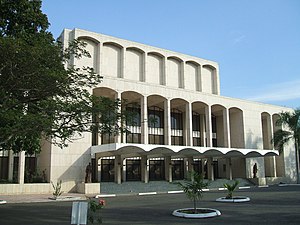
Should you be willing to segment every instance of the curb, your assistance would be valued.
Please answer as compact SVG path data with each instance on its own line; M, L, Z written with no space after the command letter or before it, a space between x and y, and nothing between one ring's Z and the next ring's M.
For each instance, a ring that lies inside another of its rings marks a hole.
M117 194L100 194L95 196L95 198L115 197L122 196L145 196L149 195L166 194L176 194L185 193L181 190L175 190L177 191L172 191L154 192L147 192L135 193ZM278 184L274 185L269 185L251 186L242 186L237 189L241 190L258 188L268 188L274 186L282 187L291 186L300 186L300 184ZM209 189L203 189L204 192L215 191L226 191L226 188L213 188Z

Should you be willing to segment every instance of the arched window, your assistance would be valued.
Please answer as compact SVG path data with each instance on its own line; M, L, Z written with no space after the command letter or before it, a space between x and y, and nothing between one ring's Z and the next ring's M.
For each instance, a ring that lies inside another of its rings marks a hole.
M126 112L128 113L128 117L126 121L126 126L128 131L126 134L126 143L141 143L141 110L140 105L139 105L135 103L131 103L127 105L126 106Z
M171 129L180 130L184 129L183 128L183 123L182 112L176 109L172 109L171 114Z

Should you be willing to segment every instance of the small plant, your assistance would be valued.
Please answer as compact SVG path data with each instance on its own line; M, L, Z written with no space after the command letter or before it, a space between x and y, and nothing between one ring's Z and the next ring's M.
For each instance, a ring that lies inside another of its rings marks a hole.
M102 218L101 218L99 210L103 208L106 204L105 200L101 199L98 200L98 201L91 199L93 198L87 198L89 199L88 206L89 204L88 211L88 221L93 224L94 223L101 224L102 222Z
M227 189L228 192L226 197L224 198L228 199L232 199L233 197L233 193L236 189L239 183L239 181L237 180L232 184L226 183L222 185Z
M190 180L185 180L184 183L178 182L175 183L180 186L188 198L193 201L194 207L194 213L197 213L197 205L196 207L197 200L198 200L202 199L203 195L203 189L208 187L209 183L204 181L203 175L193 171L188 175L190 176Z
M52 186L54 190L53 195L56 200L63 192L62 190L61 192L61 188L62 180L58 181L57 181L56 185L51 181Z

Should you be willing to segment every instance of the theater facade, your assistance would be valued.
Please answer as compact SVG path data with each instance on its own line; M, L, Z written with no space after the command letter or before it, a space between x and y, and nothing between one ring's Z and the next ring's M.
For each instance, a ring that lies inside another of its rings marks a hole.
M185 179L189 171L193 170L204 174L206 178L212 180L220 178L230 179L239 178L253 179L253 168L256 163L257 169L256 177L261 183L296 182L295 151L292 144L286 147L282 154L275 150L271 140L274 132L280 128L275 124L280 112L293 110L289 108L221 96L220 91L219 67L216 62L118 38L79 29L65 29L59 37L66 48L69 42L77 38L87 43L87 50L91 53L91 58L74 59L69 62L77 67L88 66L93 67L97 73L103 75L103 81L89 90L95 95L122 99L127 103L121 106L135 113L134 123L124 124L129 132L115 136L97 133L85 133L75 139L68 147L61 149L47 142L43 143L43 150L40 155L36 156L36 164L40 171L45 171L48 181L62 180L66 191L75 190L78 183L84 182L85 170L90 161L93 169L93 182L114 182L118 183L134 181L147 182L158 180L172 181Z

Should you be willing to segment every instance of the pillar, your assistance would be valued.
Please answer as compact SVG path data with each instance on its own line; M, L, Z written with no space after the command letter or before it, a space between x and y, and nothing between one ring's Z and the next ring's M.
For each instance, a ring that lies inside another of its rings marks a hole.
M232 180L232 167L231 158L226 158L226 178L230 180Z
M99 156L98 155L96 152L95 157L96 171L96 178L98 182L101 182L101 162L100 160L100 165L99 163L99 159L101 160Z
M273 168L272 169L272 175L273 177L277 177L276 164L276 156L271 156L272 163L271 164ZM270 120L271 120L270 123L271 123L270 125L271 137L271 141L274 137L274 127L273 118L271 115ZM273 149L274 151L274 146L273 142L270 142L270 146L272 150Z
M192 120L192 106L190 102L188 102L185 107L185 126L185 145L188 146L193 146L193 137Z
M209 159L208 157L207 165L208 175L208 179L214 181L214 170L213 163L213 159L211 156Z
M120 70L122 71L119 71L119 76L117 77L124 78L125 78L126 68L126 48L122 48L121 55L121 61L120 65L121 63L121 67Z
M122 180L121 177L122 179L122 160L120 155L116 155L115 158L115 181L117 184L121 184Z
M8 161L9 159L8 164L8 180L11 181L13 180L13 175L14 159L14 154L12 150L9 150Z
M148 144L148 120L147 103L147 98L146 96L142 96L141 99L141 143L144 144Z
M126 135L125 138L121 136L124 136L124 134L120 132L115 138L115 142L118 143L122 143L122 140L126 142ZM119 92L118 91L115 95L115 99L117 99L121 100L121 93ZM118 126L121 127L123 126L122 121L118 121ZM121 109L121 108L118 109L120 113Z
M205 109L205 112L206 116L205 114L206 124L206 135L207 143L207 147L212 147L212 129L211 112L211 106L207 106Z
M96 67L95 69L98 74L102 75L102 57L103 43L101 42L102 43L98 43L97 54L96 63Z
M21 151L20 153L19 151L19 160L18 175L18 183L20 184L24 184L25 168L25 151Z
M142 181L144 181L144 183L148 183L149 181L149 159L148 161L147 156L142 156L141 159L141 169Z
M196 83L197 81L196 86L196 90L200 92L202 92L202 79L201 81L202 75L201 77L202 71L202 67L199 65L197 69L197 74Z
M120 159L121 163L120 168L122 169L122 173L123 181L125 182L127 178L126 175L126 158L122 159L121 157L121 161Z
M172 165L171 156L166 156L165 159L165 174L166 180L168 180L171 184L172 180Z
M171 114L171 110L170 101L168 98L164 103L164 131L165 145L171 145L171 120L170 118Z
M205 124L206 120L205 119L205 115L200 114L200 132L201 146L206 147L206 143L205 138L206 134L205 133Z
M230 127L229 116L229 112L227 108L223 109L223 119L224 135L224 147L230 148L231 147L230 138Z
M193 157L189 157L184 160L185 165L184 170L184 177L187 178L188 178L189 173L193 171L193 164L194 160L193 162Z
M167 61L166 57L163 57L163 61L162 72L162 77L160 79L160 84L162 85L166 85L166 79L168 67L167 65Z

